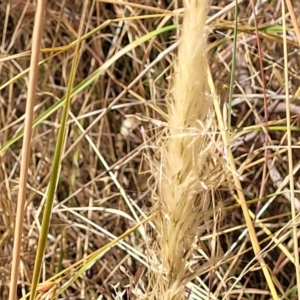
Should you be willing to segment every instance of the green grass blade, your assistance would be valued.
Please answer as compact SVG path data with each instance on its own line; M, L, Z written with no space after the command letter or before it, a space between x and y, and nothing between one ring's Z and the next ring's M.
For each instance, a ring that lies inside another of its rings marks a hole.
M41 234L39 240L35 262L30 296L30 300L34 300L36 295L37 286L39 281L47 239L51 218L54 198L61 166L61 158L64 147L64 143L66 134L66 126L69 113L69 110L74 82L79 58L80 46L81 44L79 40L78 40L72 65L70 75L70 79L68 85L61 122L58 135L57 143L55 149L54 158L51 173L49 185L47 191L45 206L42 221Z

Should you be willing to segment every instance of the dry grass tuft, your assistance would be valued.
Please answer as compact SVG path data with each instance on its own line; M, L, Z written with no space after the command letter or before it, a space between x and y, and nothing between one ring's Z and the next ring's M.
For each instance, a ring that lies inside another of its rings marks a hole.
M300 272L296 259L299 217L291 205L294 198L296 208L300 208L300 153L299 149L300 113L300 64L299 47L300 1L279 1L213 0L208 15L209 68L213 78L210 86L221 98L213 97L219 121L227 124L229 117L220 112L231 113L231 121L226 132L215 126L209 96L205 106L199 107L204 98L194 101L195 87L206 89L205 83L192 84L191 77L204 78L205 68L197 67L195 57L203 45L195 42L203 27L196 27L187 42L181 44L178 63L172 68L181 28L175 28L181 21L184 1L178 0L91 0L87 15L82 14L83 0L47 0L35 111L35 124L31 146L29 173L26 189L26 201L19 278L17 292L19 299L26 299L31 285L37 245L40 236L45 194L49 181L64 97L69 78L80 21L85 19L85 35L75 81L77 86L72 100L61 172L57 188L38 296L42 299L119 299L154 298L170 297L177 292L192 299L297 299L299 288L295 274ZM0 299L9 299L15 221L20 175L22 138L18 135L24 130L25 111L36 0L0 0ZM147 250L149 235L146 229L139 223L152 218L151 192L156 185L149 185L149 167L144 159L145 148L148 153L159 145L160 160L154 176L157 180L155 231L150 259ZM222 183L218 170L223 161L231 164L222 176L238 174L239 186L228 176L228 187L222 187L214 194L214 187ZM261 257L264 261L279 297L272 296L259 261ZM235 50L237 55L231 110L228 108L230 79ZM233 48L236 2L238 6L237 50ZM249 232L251 227L261 251L255 256ZM229 147L222 147L217 131L223 132ZM82 273L87 257L94 257L97 252L96 257ZM151 37L154 31L172 25L169 29ZM148 35L138 47L132 44ZM217 211L217 199L222 199L222 206ZM287 13L282 12L281 3L286 3ZM292 189L290 177L294 175L294 196ZM174 80L170 91L167 77ZM287 119L287 103L292 117ZM185 22L184 27L192 20L190 16ZM282 38L287 30L287 42ZM188 38L184 29L182 39ZM81 126L87 132L83 137ZM252 5L257 3L254 13Z

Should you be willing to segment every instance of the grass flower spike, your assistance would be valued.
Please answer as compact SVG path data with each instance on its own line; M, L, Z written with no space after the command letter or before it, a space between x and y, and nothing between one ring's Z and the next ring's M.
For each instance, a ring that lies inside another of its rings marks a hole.
M158 233L158 248L157 253L161 262L162 270L157 271L156 278L153 288L153 299L183 299L187 283L203 270L204 266L199 261L195 267L192 260L195 242L197 242L199 236L205 229L211 215L210 211L211 193L216 186L220 170L215 163L218 156L215 150L212 127L213 123L212 112L212 97L208 92L207 77L206 32L205 22L209 4L205 1L194 1L190 2L184 15L180 45L178 51L178 58L175 64L174 82L168 100L169 131L160 148L161 160L158 168L159 176L157 187L157 192L154 197L159 206L156 221Z

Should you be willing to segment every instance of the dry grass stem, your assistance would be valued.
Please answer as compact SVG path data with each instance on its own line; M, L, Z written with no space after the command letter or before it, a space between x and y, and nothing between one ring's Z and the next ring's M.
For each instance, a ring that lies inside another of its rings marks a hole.
M18 203L15 222L15 229L14 240L13 257L11 275L10 287L9 300L13 300L17 299L17 284L19 275L20 261L20 254L21 250L24 215L24 210L26 198L26 194L29 162L30 158L33 115L36 93L36 89L38 74L38 64L40 56L40 50L43 28L43 22L45 11L46 0L41 0L37 7L34 30L33 33L32 48L28 89L25 124L24 133L24 137L22 149L22 156L19 187L18 198Z

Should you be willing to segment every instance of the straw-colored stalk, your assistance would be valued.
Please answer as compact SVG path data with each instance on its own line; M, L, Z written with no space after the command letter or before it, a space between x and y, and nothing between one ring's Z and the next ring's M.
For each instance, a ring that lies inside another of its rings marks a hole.
M169 127L168 133L160 147L161 158L158 169L157 189L152 198L156 202L158 211L154 220L157 231L157 242L152 266L152 270L149 275L152 292L148 297L154 299L175 300L185 298L185 285L208 266L200 262L193 261L193 254L199 237L207 228L211 215L210 208L212 190L219 184L220 167L217 161L220 156L216 150L214 136L212 128L212 98L208 91L206 40L207 33L205 23L208 10L208 4L206 0L191 0L184 15L180 45L178 51L178 58L175 64L173 87L167 100L168 105Z

